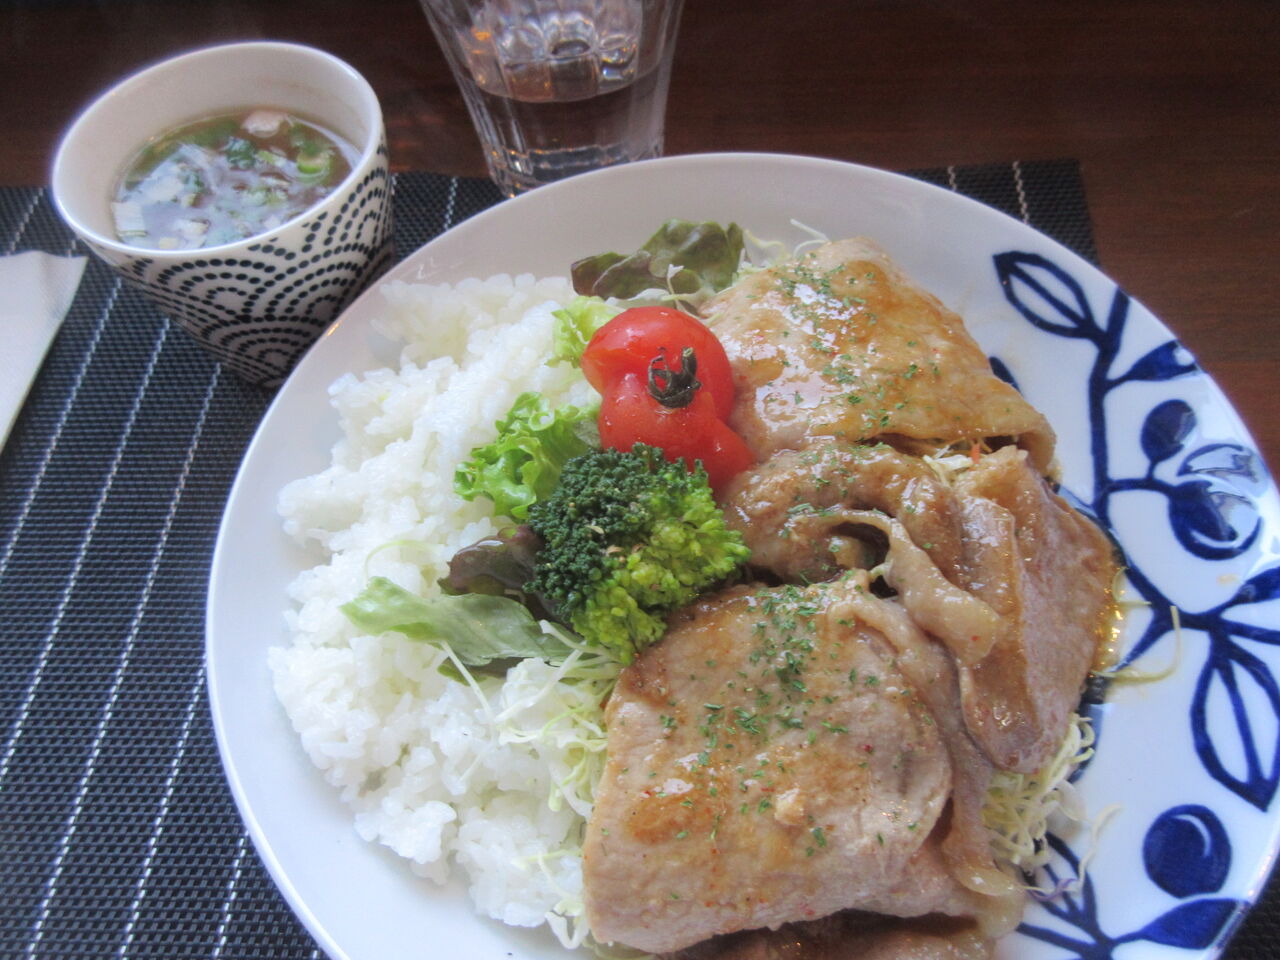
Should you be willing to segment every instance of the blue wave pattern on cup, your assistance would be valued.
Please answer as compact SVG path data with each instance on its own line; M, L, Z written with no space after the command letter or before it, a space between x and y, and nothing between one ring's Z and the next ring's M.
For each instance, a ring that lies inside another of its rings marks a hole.
M385 145L379 147L377 160L336 210L316 214L291 227L306 234L296 250L279 242L275 234L267 234L248 245L243 254L201 256L197 250L189 261L163 265L144 256L117 266L122 276L149 296L196 337L211 354L250 383L269 387L278 386L317 337L351 302L391 265L394 256L391 190Z
M1092 490L1062 492L1114 534L1125 556L1127 577L1147 621L1118 666L1130 668L1157 645L1178 647L1178 670L1189 666L1180 638L1184 630L1205 638L1204 656L1188 709L1189 738L1206 775L1221 788L1260 811L1269 811L1280 782L1280 691L1271 665L1250 646L1280 646L1280 630L1257 625L1264 617L1248 617L1247 607L1280 599L1280 569L1257 547L1265 524L1261 500L1272 484L1258 453L1234 440L1217 440L1207 434L1186 391L1151 392L1152 386L1204 379L1203 371L1174 339L1144 350L1126 339L1131 299L1116 287L1104 312L1095 311L1080 282L1054 261L1037 254L1009 250L993 256L996 277L1009 303L1039 331L1092 345L1095 353L1086 383ZM1185 950L1206 950L1225 943L1249 904L1241 899L1213 896L1224 884L1233 857L1229 830L1217 812L1202 804L1179 804L1153 818L1142 845L1143 872L1156 888L1179 901L1137 929L1121 934L1107 934L1098 913L1102 896L1082 863L1083 854L1051 834L1052 861L1034 879L1038 888L1058 891L1039 905L1047 922L1023 922L1018 931L1084 960L1110 960L1121 945L1142 941ZM1157 558L1124 535L1125 498L1137 495L1163 500L1168 543L1209 567L1229 561L1251 562L1250 575L1236 582L1234 570L1217 578L1233 587L1219 601L1197 607L1197 599L1161 586ZM1111 466L1127 441L1113 425L1119 409L1131 416L1136 404L1148 404L1137 437L1145 470L1123 476ZM1012 381L1005 365L993 357L993 368Z

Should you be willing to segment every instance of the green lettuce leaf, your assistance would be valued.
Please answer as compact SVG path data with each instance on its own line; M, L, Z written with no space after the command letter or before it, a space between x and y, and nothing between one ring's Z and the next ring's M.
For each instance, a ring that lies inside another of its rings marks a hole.
M622 308L613 306L596 296L579 296L567 306L553 312L555 323L553 330L553 354L551 363L566 362L575 367L579 367L581 357L589 341L596 331L620 312Z
M525 519L529 505L552 492L566 460L590 450L596 410L592 408L584 409L569 405L553 410L544 396L536 392L525 392L518 397L505 418L496 423L497 437L491 443L472 449L470 458L456 468L454 490L468 501L484 496L492 499L496 513L519 519Z
M670 290L694 309L716 292L730 285L736 277L744 249L743 233L739 226L732 223L725 227L713 222L698 223L674 219L667 221L642 247L630 254L604 253L577 261L570 267L574 288L579 294L624 299L635 297L649 289Z
M572 649L556 637L543 632L537 621L523 604L508 597L477 593L422 598L384 577L374 576L358 596L339 608L360 629L372 634L394 631L414 640L447 645L465 666L484 667L496 661L534 657L554 663L562 662Z

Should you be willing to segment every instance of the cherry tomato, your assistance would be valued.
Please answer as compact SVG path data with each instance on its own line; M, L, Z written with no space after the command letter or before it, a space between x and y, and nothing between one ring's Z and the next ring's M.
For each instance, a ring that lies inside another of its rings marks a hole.
M731 367L722 346L712 331L697 318L675 309L655 306L630 308L614 317L597 331L587 345L581 359L581 368L588 382L603 395L607 392L610 382L626 373L635 373L644 378L652 360L663 352L675 365L686 347L694 348L697 364L696 375L704 390L710 392L719 419L727 419L732 407L734 392Z
M660 448L669 462L681 459L691 468L695 461L701 461L713 491L719 492L736 475L755 463L754 457L741 438L721 420L711 395L703 390L697 391L688 405L674 408L665 407L651 396L646 380L636 373L627 373L612 381L603 396L598 422L602 445L608 449L630 450L636 441Z

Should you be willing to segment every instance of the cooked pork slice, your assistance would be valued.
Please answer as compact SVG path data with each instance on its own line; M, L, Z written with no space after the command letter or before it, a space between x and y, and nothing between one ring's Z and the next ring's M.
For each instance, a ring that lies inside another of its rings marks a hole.
M952 785L951 765L935 719L894 663L895 651L880 632L836 610L831 600L842 584L805 587L737 587L701 600L672 616L668 634L624 670L607 708L609 755L583 849L587 918L596 938L655 952L680 950L713 935L819 917L867 902L886 912L920 914L946 908L955 891L949 884L923 893L908 881L911 868L947 804Z
M1115 623L1112 587L1117 571L1114 548L1099 528L1051 491L1020 452L1009 448L984 458L956 481L956 490L964 505L969 589L997 612L1004 625L990 653L978 663L962 666L960 675L968 727L987 755L1002 769L1033 772L1041 767L1060 743L1068 718L1078 703L1086 677Z
M723 504L727 522L741 533L752 552L752 563L791 583L827 581L849 567L870 568L883 560L885 544L878 537L872 542L837 524L827 524L826 536L794 536L788 526L808 518L824 519L832 507L879 510L901 521L912 540L924 549L944 574L957 582L964 556L962 513L953 492L923 460L881 444L857 445L822 439L796 450L780 452L766 462L739 475L726 490Z
M974 739L998 768L1029 773L1039 769L1059 745L1094 658L1112 623L1111 585L1116 571L1112 548L1098 527L1064 502L1031 467L1029 455L1010 446L987 455L947 483L919 459L881 446L818 441L797 451L784 452L739 477L726 493L726 516L752 550L752 564L784 580L796 582L830 579L844 569L877 567L917 624L944 642L959 664L964 714Z
M873 595L868 571L852 571L833 587L828 615L840 621L857 621L882 635L894 651L894 664L928 708L948 749L952 772L952 791L945 818L916 856L908 881L945 891L940 875L945 874L954 884L950 892L937 898L935 910L976 919L982 931L994 939L1012 929L1020 919L1026 891L994 864L990 833L982 816L994 767L974 742L965 720L956 662L945 647L927 634L897 598L883 599ZM867 905L863 909L881 909Z
M993 374L988 359L953 312L911 282L880 248L863 238L825 244L786 263L748 275L704 305L703 314L724 345L734 370L737 399L731 421L761 462L782 449L795 449L815 437L840 437L850 442L878 438L893 442L1015 441L1029 451L1037 468L1045 470L1053 457L1054 435L1046 420L1011 387Z
M715 938L671 956L668 960L988 960L993 954L993 943L972 921L942 916L930 916L904 920L856 911L846 911L821 920L784 925L776 930L754 930Z

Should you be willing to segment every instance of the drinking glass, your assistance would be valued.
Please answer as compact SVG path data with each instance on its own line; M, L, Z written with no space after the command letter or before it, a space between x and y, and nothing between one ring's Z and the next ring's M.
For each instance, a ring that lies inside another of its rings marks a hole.
M615 164L660 156L671 65L683 0L419 0L454 74L482 143L491 176L508 197L564 177Z

